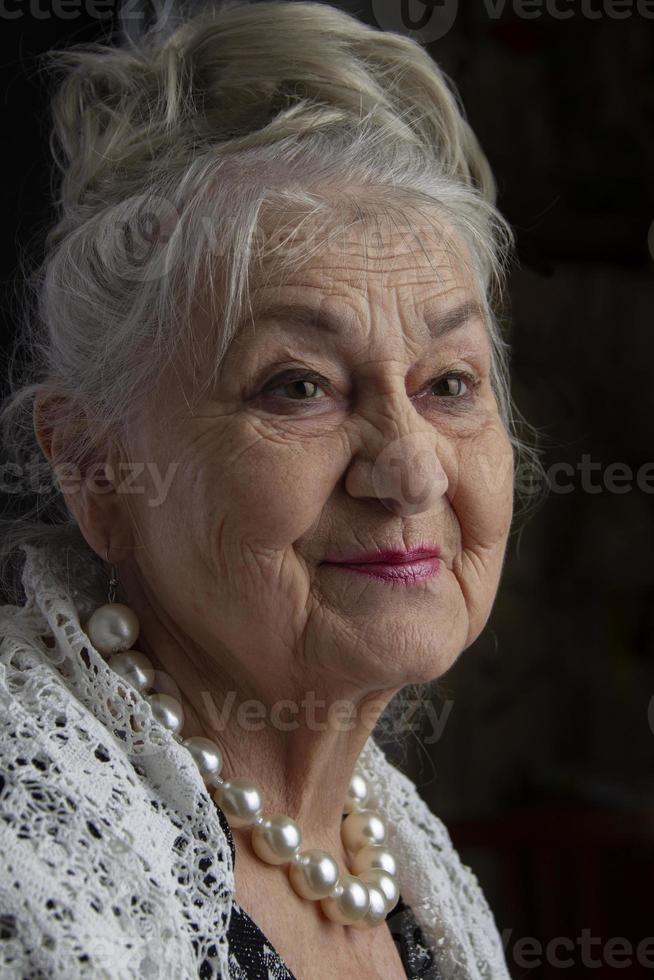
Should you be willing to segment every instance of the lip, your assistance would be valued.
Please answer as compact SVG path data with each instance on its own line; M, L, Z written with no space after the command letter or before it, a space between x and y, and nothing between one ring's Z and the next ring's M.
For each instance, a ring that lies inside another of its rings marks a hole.
M324 561L331 564L354 564L358 565L371 564L398 565L407 564L431 558L439 558L441 554L440 548L436 545L423 545L409 550L395 549L384 549L366 553L354 553L343 555L328 556Z
M441 566L440 549L436 546L422 546L409 551L393 550L384 550L353 556L326 559L325 563L355 574L362 574L389 583L413 584L433 577L439 572Z

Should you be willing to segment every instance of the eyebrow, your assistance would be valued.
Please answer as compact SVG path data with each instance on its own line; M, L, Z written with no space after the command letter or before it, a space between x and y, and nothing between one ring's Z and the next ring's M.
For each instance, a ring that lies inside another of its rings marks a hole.
M328 311L322 307L300 302L280 302L267 305L260 310L254 312L254 319L283 321L288 324L303 327L314 327L325 332L338 333L350 326L354 317L342 317ZM475 300L469 298L448 310L439 310L432 304L428 304L423 311L425 323L431 336L435 339L454 331L473 319L480 319L486 324L486 312L481 304Z
M486 326L487 320L487 315L483 305L476 300L467 297L464 301L448 310L442 311L434 309L433 305L428 305L425 310L425 321L432 337L439 337L459 328L474 319L481 319Z

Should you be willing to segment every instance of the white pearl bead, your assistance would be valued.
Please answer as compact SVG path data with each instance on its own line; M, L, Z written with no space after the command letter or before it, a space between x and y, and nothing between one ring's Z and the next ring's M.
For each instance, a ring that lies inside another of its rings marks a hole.
M357 877L347 874L342 876L332 894L321 901L321 906L325 914L331 921L341 924L351 924L361 919L367 914L369 907L369 895L367 886Z
M163 693L156 693L151 695L147 698L152 708L153 713L156 719L166 728L175 734L179 734L183 728L184 720L183 708L179 701L171 696Z
M387 848L382 845L367 845L358 850L354 856L351 863L351 870L353 874L360 875L369 870L377 869L383 871L392 876L397 875L397 861L394 854Z
M344 846L350 851L355 852L365 846L372 844L382 844L386 837L386 827L383 819L378 812L370 809L363 809L350 813L343 821L341 827L341 836Z
M101 653L105 655L130 649L138 638L140 627L136 614L126 605L119 603L109 603L101 606L93 612L86 625L86 631L94 647Z
M292 886L296 893L305 899L315 901L329 896L339 879L339 871L337 863L328 852L318 849L310 849L295 856L289 867L289 878Z
M277 865L287 863L298 850L301 842L301 831L297 823L289 817L283 814L275 814L253 827L251 839L253 850L264 861L270 864Z
M399 889L396 878L379 869L372 869L362 874L360 879L367 884L379 889L384 896L386 904L386 911L389 912L396 906L399 896Z
M225 781L217 790L213 798L225 813L230 825L236 828L252 825L262 809L262 801L260 791L255 782L243 777L236 777Z
M352 777L349 785L343 809L343 813L349 813L361 809L365 807L369 792L368 786L363 777L355 773Z
M108 661L108 666L120 676L129 684L138 691L142 692L154 687L155 671L149 659L139 651L133 650L128 650L111 655Z
M219 773L222 767L222 757L219 748L215 742L207 738L200 736L191 736L183 741L184 746L188 749L191 754L203 777L215 776Z
M374 927L386 919L387 911L387 904L386 899L381 889L372 884L367 884L369 899L369 907L365 916L357 922L352 923L352 927L362 929Z

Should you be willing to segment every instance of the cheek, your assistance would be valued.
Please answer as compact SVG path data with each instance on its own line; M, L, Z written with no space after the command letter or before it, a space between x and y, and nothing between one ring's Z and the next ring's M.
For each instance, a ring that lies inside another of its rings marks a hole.
M488 424L463 446L458 456L458 468L456 488L452 503L459 520L464 545L477 546L484 549L492 549L496 546L502 553L507 541L513 509L514 467L513 450L507 433L499 420Z
M334 456L321 438L300 443L257 435L253 438L251 433L248 441L244 436L240 441L241 448L228 452L216 450L212 457L205 459L194 492L195 506L206 517L205 540L212 539L220 528L224 544L241 545L246 542L255 550L281 552L286 549L318 521L333 488L334 478Z

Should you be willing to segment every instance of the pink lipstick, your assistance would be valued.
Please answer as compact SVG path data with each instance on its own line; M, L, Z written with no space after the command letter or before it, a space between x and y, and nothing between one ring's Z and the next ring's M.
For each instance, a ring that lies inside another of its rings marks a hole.
M324 562L354 573L366 575L389 583L398 582L410 584L430 578L437 574L441 566L440 549L436 546L422 546L408 551L398 550L380 550L375 552L328 557Z

